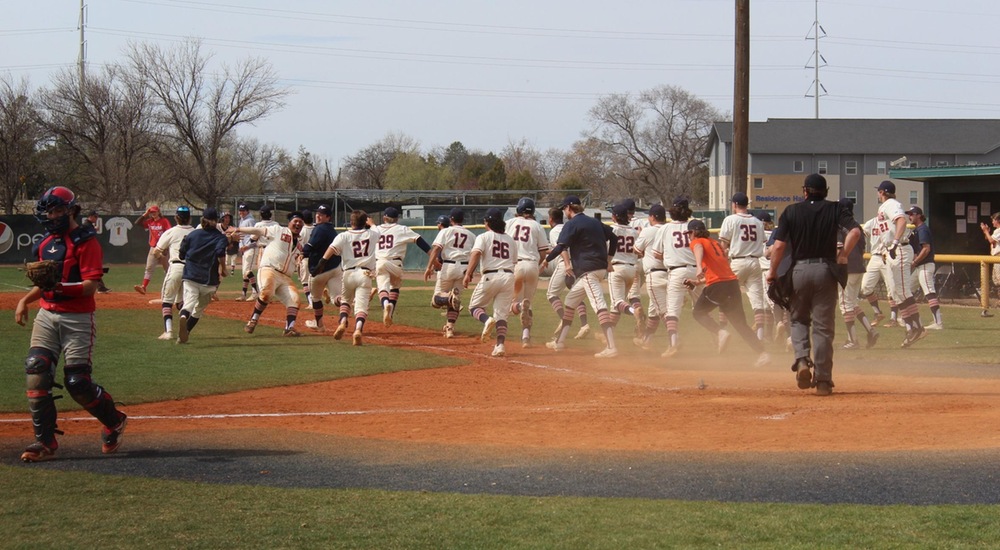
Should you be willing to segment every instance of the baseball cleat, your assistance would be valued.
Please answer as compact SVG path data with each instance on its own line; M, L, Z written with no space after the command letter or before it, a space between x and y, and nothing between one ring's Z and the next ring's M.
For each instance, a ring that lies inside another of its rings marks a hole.
M501 357L505 356L505 348L504 344L497 344L494 348L491 354L492 357Z
M943 329L943 325L939 323L936 322L929 325L922 327L926 330L941 330Z
M902 348L906 348L910 346L917 341L923 338L927 335L927 330L923 327L919 327L915 329L908 332L906 337L901 345Z
M524 337L521 341L522 349L526 349L530 347L530 339Z
M796 373L797 386L801 389L808 389L814 386L812 379L812 374L810 370L812 366L812 361L807 357L801 357L803 358L798 358L792 368Z
M338 326L334 333L334 339L338 340L342 339L342 338L345 333L347 329L347 322L343 320Z
M322 332L326 329L322 321L310 320L305 320L305 326L310 329L318 332Z
M762 352L758 357L754 364L754 367L757 368L765 367L771 363L771 358L770 354L766 352Z
M243 302L247 301L247 296L248 295L244 294L240 296L239 296L234 300L237 302Z
M55 452L58 447L57 443L53 440L53 445L49 447L39 442L32 443L27 447L20 457L23 462L40 462L55 459Z
M843 349L848 350L855 349L859 349L860 345L857 341L849 340L843 345Z
M491 339L493 331L496 325L496 320L492 317L490 317L485 321L483 330L481 336L481 342L485 343Z
M613 358L618 356L618 350L614 348L607 348L595 354L594 353L594 357L599 358Z
M455 337L454 327L450 324L446 324L443 329L443 334L445 338L450 339Z
M133 287L135 291L142 295L146 295L146 288L141 285L138 285L138 284Z
M293 328L286 328L283 333L283 336L288 337L299 337L301 334Z
M574 338L578 340L583 339L590 335L591 331L589 324L582 326Z
M872 348L876 344L878 340L880 335L877 331L872 330L867 336L866 349Z
M725 349L730 338L730 333L724 329L720 329L718 333L718 340L717 344L718 353L723 353Z
M255 319L250 319L247 323L244 328L244 331L249 334L253 333L258 323L259 322Z
M461 311L461 289L456 287L450 293L448 297L448 304L449 308L455 311Z
M556 341L550 341L545 344L547 348L555 351L564 350L566 347L564 343Z
M353 334L353 340L352 344L355 346L362 346L362 341L363 335L361 330L356 330Z
M172 340L173 338L171 332L167 331L165 331L156 339L161 340Z
M890 320L883 324L882 326L885 328L889 328L896 327L897 323L895 319L890 319Z
M632 339L634 345L642 349L647 350L651 349L651 343L649 337L637 337Z
M833 383L829 381L820 381L816 383L816 387L815 394L818 396L828 396L832 394Z
M188 342L189 336L189 332L187 324L188 318L184 316L179 317L178 338L177 343L184 344Z
M120 423L114 428L102 427L102 432L101 436L102 442L102 454L111 454L117 451L121 444L123 435L127 424L127 415L119 412Z
M386 327L391 327L393 322L393 317L392 319L393 311L393 305L387 302L383 307L383 322Z
M873 327L877 325L883 320L885 319L885 315L879 312L880 313L875 313L872 319L871 324Z
M671 346L661 354L661 358L669 358L675 356L679 352L680 346L678 345Z

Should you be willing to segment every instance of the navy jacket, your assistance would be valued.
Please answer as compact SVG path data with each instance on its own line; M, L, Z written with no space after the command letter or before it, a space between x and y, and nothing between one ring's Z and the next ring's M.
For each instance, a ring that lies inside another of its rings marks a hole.
M326 222L317 224L313 227L310 237L309 242L304 245L302 249L303 255L308 258L308 262L310 273L315 268L338 233L331 222ZM335 255L330 258L325 267L324 272L340 267L341 257Z
M199 227L184 237L179 252L179 259L184 260L183 279L206 285L215 286L220 284L219 271L219 263L225 261L226 251L228 240L224 234L216 229L207 230Z
M576 215L565 223L559 237L557 245L545 258L550 262L560 255L563 250L568 247L571 259L571 263L574 273L579 276L585 273L608 268L608 256L614 256L617 249L617 237L611 228L594 218L581 213Z

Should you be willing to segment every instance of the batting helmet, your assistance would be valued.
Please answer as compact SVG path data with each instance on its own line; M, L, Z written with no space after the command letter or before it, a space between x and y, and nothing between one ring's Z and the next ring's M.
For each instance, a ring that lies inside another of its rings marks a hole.
M47 231L54 233L62 232L69 227L69 220L76 203L75 194L68 188L61 186L54 186L47 190L36 203L35 214L36 219L40 222ZM48 212L57 207L66 207L66 213L58 218L52 219L48 219Z
M522 197L518 202L516 208L516 214L519 215L529 214L533 215L535 211L535 203L532 198L526 197Z

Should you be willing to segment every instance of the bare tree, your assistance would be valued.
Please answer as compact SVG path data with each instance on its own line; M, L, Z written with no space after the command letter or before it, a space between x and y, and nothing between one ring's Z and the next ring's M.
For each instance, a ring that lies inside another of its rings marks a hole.
M666 203L678 194L693 194L706 182L701 182L704 149L713 123L724 116L708 103L680 88L671 86L662 86L640 93L637 98L625 93L602 97L589 113L593 126L591 135L607 146L620 178L629 183L647 198L655 197Z
M419 143L405 134L398 134L390 133L379 141L344 159L343 167L348 185L361 189L385 189L390 164L398 154L405 154L420 155Z
M232 193L237 185L240 172L236 162L238 156L233 149L237 144L235 133L239 127L257 122L283 106L283 100L290 91L278 86L276 73L268 62L259 58L247 58L232 66L224 65L216 76L208 72L209 56L202 54L200 41L190 40L176 48L168 50L152 44L132 44L128 57L139 81L148 86L155 101L154 120L168 144L162 152L173 167L181 185L181 193L209 205L215 205L219 197Z
M0 75L0 202L6 214L14 214L18 198L23 195L25 183L33 170L32 166L37 146L43 137L43 132L37 121L36 108L29 94L27 80L14 83L7 75Z
M136 207L162 187L161 172L142 165L155 161L151 114L152 104L144 86L136 85L134 79L126 78L120 67L112 65L99 74L90 76L82 85L77 75L70 71L62 71L54 79L53 87L41 94L42 119L47 130L56 140L55 155L61 162L74 167L74 178L80 198L107 208L116 208L127 202Z

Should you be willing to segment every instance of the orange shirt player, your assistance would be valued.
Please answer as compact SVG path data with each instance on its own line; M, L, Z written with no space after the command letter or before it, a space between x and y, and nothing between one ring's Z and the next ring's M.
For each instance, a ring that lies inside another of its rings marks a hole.
M145 294L151 279L153 271L156 265L160 265L165 272L168 267L168 258L164 256L157 258L154 251L160 237L165 231L171 228L171 222L160 214L160 208L156 205L151 205L135 222L135 226L141 226L149 232L149 250L147 255L142 285L134 285L134 289L141 294Z

